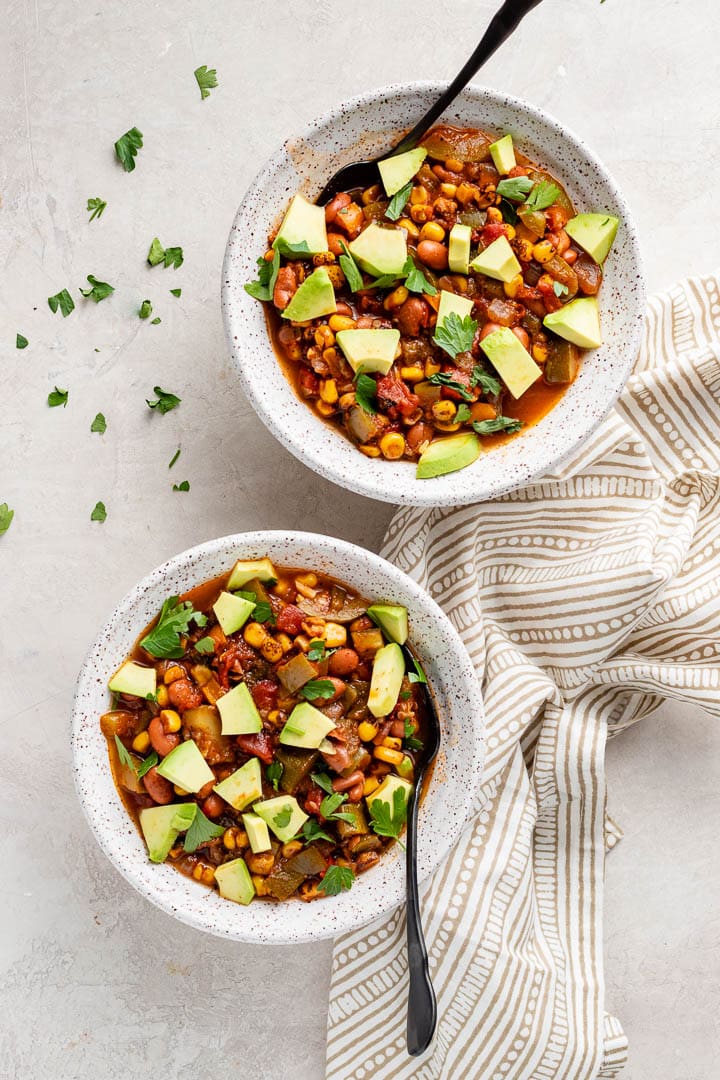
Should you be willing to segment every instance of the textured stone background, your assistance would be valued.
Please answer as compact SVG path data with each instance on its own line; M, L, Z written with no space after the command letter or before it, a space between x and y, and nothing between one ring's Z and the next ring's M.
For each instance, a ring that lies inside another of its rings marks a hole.
M128 0L110 6L75 0L5 0L0 41L0 327L0 498L17 510L12 529L0 540L1 658L3 673L2 748L0 1076L36 1080L194 1080L199 1074L318 1080L322 1073L329 944L272 950L222 943L177 925L135 895L99 852L80 814L70 779L68 720L76 671L97 628L132 583L164 558L204 538L251 527L302 527L331 532L377 549L391 510L322 483L280 449L240 397L226 356L218 302L221 259L233 212L258 165L285 137L322 110L355 92L398 79L451 77L474 46L493 6L468 0L344 6L329 1L181 3ZM586 138L622 184L639 222L651 290L714 267L718 259L714 182L719 170L718 10L705 0L546 1L484 72L483 81L538 102ZM709 1080L717 1075L718 1035L718 833L718 733L698 714L669 708L609 749L612 809L628 834L607 865L607 1004L623 1018L632 1041L631 1080ZM68 320L50 314L45 298L66 286L76 292L89 272L118 286L113 299L98 306L81 300ZM113 140L134 124L146 134L137 170L128 176L113 162ZM181 270L147 269L143 258L153 235L186 251ZM156 382L184 397L182 407L164 418L150 413L143 402ZM218 68L220 87L202 103L192 73L200 63ZM71 390L68 409L48 410L44 399L54 383ZM136 319L137 304L147 295L163 321L156 328ZM109 202L103 219L88 225L85 200L98 194ZM88 432L98 409L109 421L104 438ZM109 508L104 526L88 521L98 498ZM189 495L171 493L171 479L192 481ZM31 340L27 351L13 349L17 330ZM166 465L178 444L183 454L171 475Z

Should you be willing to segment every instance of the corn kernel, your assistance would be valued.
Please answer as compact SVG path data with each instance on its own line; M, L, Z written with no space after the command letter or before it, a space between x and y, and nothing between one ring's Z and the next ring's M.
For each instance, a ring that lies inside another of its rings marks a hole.
M260 651L265 660L271 663L276 663L283 657L283 650L281 644L268 635L260 647Z
M161 685L157 687L156 696L158 705L162 708L166 706L169 702L169 697L167 689L165 685Z
M328 418L336 413L336 406L325 401L321 400L316 400L315 405L316 409L321 416Z
M178 785L173 785L173 790L176 795L180 797L185 797L190 793Z
M458 431L462 425L460 422L442 422L436 420L434 425L436 429L444 433L453 433Z
M396 766L402 762L404 757L403 753L399 750L391 749L384 746L376 746L373 755L379 761Z
M367 777L364 783L363 792L364 796L369 795L379 787L379 781L375 776Z
M314 336L316 345L324 349L334 344L335 338L334 334L328 325L323 324L316 329Z
M421 185L414 185L411 191L410 198L410 205L422 205L427 203L429 199L429 195L427 189Z
M268 720L272 723L276 723L279 719L282 713L277 709L273 709L268 714Z
M410 238L415 239L419 239L419 231L415 223L410 218L404 217L398 221L398 226L404 229Z
M186 678L186 673L185 669L178 665L171 665L167 670L164 676L164 683L168 685L182 678Z
M336 381L333 379L322 380L320 384L320 396L323 402L334 405L338 400L338 394Z
M402 748L402 739L400 738L390 736L386 736L383 740L382 745L391 749L396 749L398 750Z
M461 160L452 158L447 158L444 162L444 166L447 171L462 174L464 166Z
M179 731L182 725L181 719L179 715L175 710L166 709L161 711L159 715L166 733L175 733Z
M386 310L392 310L402 305L409 296L409 290L404 286L399 286L386 297L383 305Z
M448 183L446 182L441 184L440 188L442 195L448 198L454 198L456 194L457 190L457 185L453 183Z
M142 731L132 740L132 748L139 753L144 753L148 750L150 743L149 735L147 731Z
M427 240L438 242L442 242L445 237L445 230L439 222L433 221L424 224L420 231L420 241Z
M479 192L478 188L474 185L463 182L457 187L456 198L459 203L463 205L467 204L478 198Z
M281 579L274 587L274 592L278 595L285 595L289 591L290 587L290 582L285 579Z
M370 458L376 458L380 456L381 452L377 446L372 444L364 444L359 446L359 450L366 456Z
M205 665L198 664L192 666L191 673L194 679L201 687L206 685L213 677L213 675L209 667Z
M205 865L198 863L193 870L192 875L194 879L210 886L214 881L215 875L214 869L210 866Z
M410 216L414 222L420 224L424 223L432 219L433 215L433 207L426 205L411 205Z
M313 572L309 572L298 575L293 579L297 588L299 583L314 589L318 584L318 576Z
M513 225L508 223L506 226L505 232L507 240L509 241L513 240L516 236L516 231Z
M267 636L267 634L263 626L256 622L250 622L243 628L243 637L246 642L254 648L260 648Z
M358 734L361 740L365 742L370 742L378 735L378 726L366 721L362 721L358 726Z
M516 298L519 289L524 283L522 274L518 274L509 281L503 284L505 295L509 298Z
M293 647L293 640L286 634L282 633L278 633L276 637L277 642L280 644L284 653L291 651Z
M549 241L541 241L533 246L533 257L538 263L545 264L553 257L554 250Z
M405 450L405 438L400 432L390 432L381 437L379 445L382 455L389 460L396 460L402 457Z
M328 324L332 331L336 332L355 328L355 320L346 316L334 314L329 317Z
M333 346L324 349L322 355L323 360L329 365L330 365L338 359L338 353L337 349Z
M486 214L486 223L501 223L503 219L501 211L495 207L488 207Z
M268 892L268 887L266 878L259 875L251 875L253 884L257 895L260 896L265 896Z
M344 646L347 641L347 629L341 624L331 621L326 623L323 633L323 640L328 648L336 648Z
M400 375L403 380L413 383L424 380L425 374L423 367L419 366L409 366L400 368Z
M437 421L447 423L452 421L457 411L455 404L449 400L444 399L433 403L431 408L433 416Z
M225 848L229 850L234 850L236 847L235 832L235 828L228 828L223 835L223 843Z
M530 262L533 256L533 246L532 242L526 239L522 239L516 238L514 246L515 253L521 262Z
M538 341L533 344L532 351L532 355L536 362L543 365L547 360L548 356L548 347L546 342Z

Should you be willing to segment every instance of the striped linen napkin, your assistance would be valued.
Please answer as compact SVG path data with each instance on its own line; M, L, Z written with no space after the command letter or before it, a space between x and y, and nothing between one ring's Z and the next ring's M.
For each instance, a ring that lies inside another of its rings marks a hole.
M487 762L478 783L476 811L452 854L423 890L423 915L440 1014L435 1042L423 1058L410 1059L405 1050L406 971L404 914L402 910L336 940L330 996L326 1075L329 1080L401 1078L455 1080L608 1080L621 1072L628 1047L620 1024L604 1010L602 921L604 858L619 834L605 814L605 739L654 711L665 698L691 702L720 715L720 283L714 276L690 280L651 301L637 366L616 409L575 458L541 481L478 507L398 511L388 531L383 553L437 597L460 633L483 681L487 718Z

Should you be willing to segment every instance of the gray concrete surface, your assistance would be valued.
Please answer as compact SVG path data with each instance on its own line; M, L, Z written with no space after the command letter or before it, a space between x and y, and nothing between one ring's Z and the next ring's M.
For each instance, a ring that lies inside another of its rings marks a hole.
M322 1070L329 945L274 950L223 944L175 925L136 896L99 853L80 814L69 776L68 719L75 675L91 638L115 603L142 574L169 555L202 539L250 527L303 527L336 533L376 549L391 511L322 483L280 449L240 398L226 357L218 304L220 265L232 214L257 166L281 140L324 108L372 85L414 77L441 78L453 74L473 46L494 5L466 0L344 7L325 0L259 4L245 0L197 5L134 0L108 6L75 0L6 0L0 44L0 383L0 501L15 507L16 520L0 542L2 717L0 984L0 1075L11 1079L192 1080L200 1074L319 1080ZM484 72L484 81L538 102L584 136L614 171L638 217L651 290L716 265L704 197L719 166L718 10L701 0L639 0L635 3L547 0ZM628 836L609 861L607 909L608 1004L621 1015L632 1038L631 1080L709 1080L717 1075L717 922L718 736L706 720L677 709L622 737L609 751L612 805ZM134 124L146 135L135 173L124 174L113 161L112 142ZM181 270L147 269L143 258L153 235L186 251ZM162 418L143 405L156 382L184 398L181 408ZM89 272L117 286L115 296L96 307L76 294ZM67 321L49 312L45 298L65 287L75 291L77 309ZM202 103L192 73L200 63L217 68L221 86ZM68 409L48 410L44 400L54 384L70 389ZM85 201L92 195L108 200L103 218L88 225ZM134 313L147 296L163 323L140 323ZM105 525L88 520L98 498L108 505ZM108 417L103 437L88 431L97 410ZM172 493L171 481L191 480L190 494ZM31 341L27 350L13 349L18 330ZM166 465L179 444L183 455L171 474Z

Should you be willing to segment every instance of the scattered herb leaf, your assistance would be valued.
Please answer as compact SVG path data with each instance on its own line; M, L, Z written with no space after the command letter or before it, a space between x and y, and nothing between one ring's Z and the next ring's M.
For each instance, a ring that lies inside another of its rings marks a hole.
M67 406L70 391L61 389L55 386L54 391L50 392L47 399L47 403L49 407Z
M335 794L332 786L332 782L328 774L324 773L311 773L311 779L316 785L329 794Z
M418 660L413 656L413 663L415 671L408 674L408 678L411 683L420 683L427 684L427 679L424 671Z
M318 840L326 840L332 843L337 842L328 833L323 830L320 824L316 820L310 819L303 824L302 831L305 843L308 844Z
M524 425L522 421L512 418L500 416L495 418L481 421L477 421L472 424L473 428L478 435L487 435L499 432L515 433L521 429Z
M499 395L502 389L502 385L499 379L485 371L481 366L477 365L473 369L471 380L471 386L475 387L479 385L484 393L495 395Z
M194 70L194 75L201 93L201 101L210 96L210 90L218 86L217 75L216 69L208 69L207 65L203 65Z
M197 652L204 655L209 655L215 653L215 642L213 638L209 636L205 636L197 641L194 647Z
M191 620L195 617L196 624L201 625L190 601L181 602L177 596L171 596L164 601L156 624L140 641L140 646L157 659L177 659L184 655L185 649L180 637L188 632Z
M162 415L174 409L180 404L182 399L171 393L163 390L158 386L154 386L154 392L157 396L157 400L153 401L146 399L146 403L150 409L157 409Z
M258 272L258 280L244 284L245 291L254 298L263 301L268 301L272 300L275 283L280 266L280 251L275 249L272 261L268 261L261 257L257 260Z
M114 146L117 157L123 166L126 172L132 172L135 168L135 158L139 149L143 147L143 134L135 127L130 129L115 142Z
M91 222L96 218L100 218L107 205L107 202L98 197L96 197L87 199L87 211L91 212L89 220Z
M198 805L191 824L186 834L183 846L185 852L190 853L209 841L222 835L224 831L224 827L215 824L207 818Z
M0 535L4 534L9 528L12 522L14 515L14 510L10 509L7 503L2 503L0 506Z
M271 605L266 601L258 601L252 613L252 618L259 623L264 623L268 622L275 624L276 620Z
M318 886L318 891L323 892L327 896L338 895L340 892L349 890L352 886L355 879L354 872L348 867L344 867L332 865L326 872Z
M548 181L542 180L535 184L526 199L523 209L534 211L540 211L544 210L553 204L560 194L560 190L555 184Z
M16 335L16 349L23 349L27 347L29 343L27 338L26 338L18 332Z
M514 226L516 225L519 219L516 209L512 202L504 198L501 198L499 208L502 214L504 221Z
M107 514L105 505L102 501L98 501L92 511L90 517L91 521L103 522L107 519Z
M160 242L156 236L152 241L148 252L147 261L151 266L156 266L164 260L165 251Z
M323 661L326 657L327 653L325 643L323 639L312 639L309 643L308 653L306 654L309 660L317 662Z
M184 262L183 248L175 246L165 249L164 260L164 265L166 269L172 265L177 270Z
M121 764L134 770L134 764L133 759L129 752L122 742L117 734L115 734L114 738L119 760Z
M407 808L404 790L400 788L396 788L393 794L393 804L391 809L387 802L381 799L374 799L370 804L371 826L376 835L398 839L407 819Z
M177 461L181 453L181 449L179 446L169 463L168 466L169 469L172 468Z
M90 429L92 433L97 433L104 434L107 428L106 420L103 414L99 412L92 422Z
M147 261L152 266L158 265L162 262L166 268L173 266L177 269L182 265L184 260L183 253L183 249L179 247L170 247L165 249L156 236L152 241L148 252Z
M160 317L156 317L151 320L151 325L157 325L161 323L161 319Z
M172 490L175 492L190 492L190 484L188 480L185 480L177 484L172 484Z
M48 297L48 304L52 312L56 313L59 308L64 318L68 316L75 308L74 302L67 289L63 289L54 296Z
M286 828L289 824L292 816L292 810L290 806L284 806L273 818L273 820L278 829Z
M170 289L170 294L177 298L181 296L182 291L181 287L176 289Z
M433 284L428 280L422 270L416 266L409 256L403 268L403 273L405 275L405 286L410 292L417 293L423 293L433 296L437 294L437 290Z
M399 219L409 199L413 185L412 180L392 196L385 215L389 220L395 221Z
M309 244L304 240L297 243L291 243L282 238L277 238L274 243L273 246L276 251L285 256L310 254Z
M156 751L153 750L147 757L137 764L135 771L138 778L142 778L149 770L159 762L159 757Z
M355 377L355 393L357 404L366 412L372 414L377 413L377 385L376 380L360 371Z
M496 189L496 193L502 197L519 202L523 201L534 185L534 181L530 177L524 176L510 178L505 178L499 182Z
M462 402L457 408L457 410L452 422L460 423L464 423L468 421L471 415L469 406Z
M335 692L335 685L328 679L321 679L319 680L311 680L304 685L299 692L301 697L308 701L312 701L318 699L327 699L333 696Z
M105 282L99 281L94 275L90 274L86 275L91 287L88 289L80 289L81 294L86 298L90 298L97 303L111 295L115 291L113 286Z
M152 304L150 300L147 299L142 301L138 314L140 319L147 319L152 313Z
M274 761L266 767L266 777L268 781L272 786L275 791L279 791L279 781L282 775L284 766L278 761Z
M351 253L345 243L341 241L341 244L344 254L339 256L339 264L345 276L348 286L352 292L356 292L364 288L362 275Z
M436 330L433 341L454 359L457 354L471 350L478 323L468 315L462 318L455 312L450 312Z

